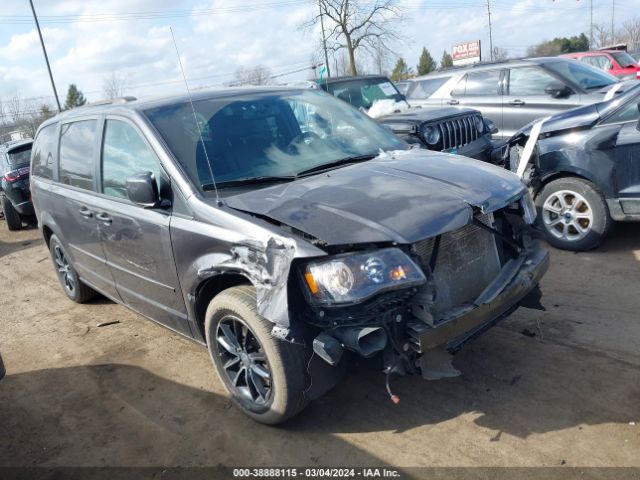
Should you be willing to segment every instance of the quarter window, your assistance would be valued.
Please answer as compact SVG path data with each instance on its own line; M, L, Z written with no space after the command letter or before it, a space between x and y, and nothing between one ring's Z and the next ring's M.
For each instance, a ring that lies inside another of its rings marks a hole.
M501 74L501 70L494 70L492 71L481 71L468 73L456 86L450 95L455 96L494 96L499 94L500 78Z
M154 154L137 130L125 122L116 120L106 120L102 157L102 192L106 195L121 198L128 198L126 190L126 180L138 173L149 172L154 173L157 183L160 177L159 167Z
M514 96L544 95L546 86L555 81L554 77L540 68L532 67L527 67L523 68L515 68L510 70L509 81L509 95Z
M94 168L93 167L93 156L97 126L97 120L86 120L63 124L61 128L60 145L60 182L64 184L89 190L93 189Z
M618 123L631 122L636 122L640 117L640 113L638 105L640 100L640 97L637 97L633 100L626 106L614 114L608 119L606 120L606 124Z
M53 170L56 141L57 125L53 124L43 128L39 133L35 141L33 149L31 174L37 176L48 179L53 179Z

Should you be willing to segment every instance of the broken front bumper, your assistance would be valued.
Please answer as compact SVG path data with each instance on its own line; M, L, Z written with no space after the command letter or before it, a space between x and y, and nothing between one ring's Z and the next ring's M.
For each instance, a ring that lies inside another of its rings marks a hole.
M547 270L549 265L549 252L535 243L528 248L519 258L507 262L496 279L478 298L474 304L460 309L458 314L452 315L441 321L433 327L423 324L418 327L412 326L414 337L417 342L419 351L423 352L440 347L444 347L451 352L456 351L465 343L494 325L507 316L518 307L521 301L530 294L539 294L538 285L540 280Z

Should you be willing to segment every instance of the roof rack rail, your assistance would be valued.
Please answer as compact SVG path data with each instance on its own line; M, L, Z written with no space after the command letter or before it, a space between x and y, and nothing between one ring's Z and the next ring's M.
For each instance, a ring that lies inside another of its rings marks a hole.
M126 103L137 100L137 98L133 96L124 96L122 97L118 97L111 99L100 100L95 102L87 103L86 106L97 106L113 104L117 104Z

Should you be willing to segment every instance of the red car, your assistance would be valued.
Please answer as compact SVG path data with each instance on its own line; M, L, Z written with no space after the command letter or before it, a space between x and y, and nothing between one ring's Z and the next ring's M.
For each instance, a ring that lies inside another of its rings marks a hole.
M640 79L640 65L628 52L621 50L599 50L595 51L564 54L560 56L576 59L605 71L623 80Z

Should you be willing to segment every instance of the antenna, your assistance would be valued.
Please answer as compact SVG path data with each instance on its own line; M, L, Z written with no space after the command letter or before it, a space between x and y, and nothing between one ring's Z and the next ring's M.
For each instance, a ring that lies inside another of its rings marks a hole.
M200 142L202 146L214 189L216 197L216 202L220 207L222 204L220 200L216 183L211 164L208 155L206 147L204 143L201 130L198 122L196 113L192 99L191 94L185 74L181 61L179 52L172 27L170 26L171 35L178 59L179 64L186 88L191 109L193 114L195 126L198 132Z

